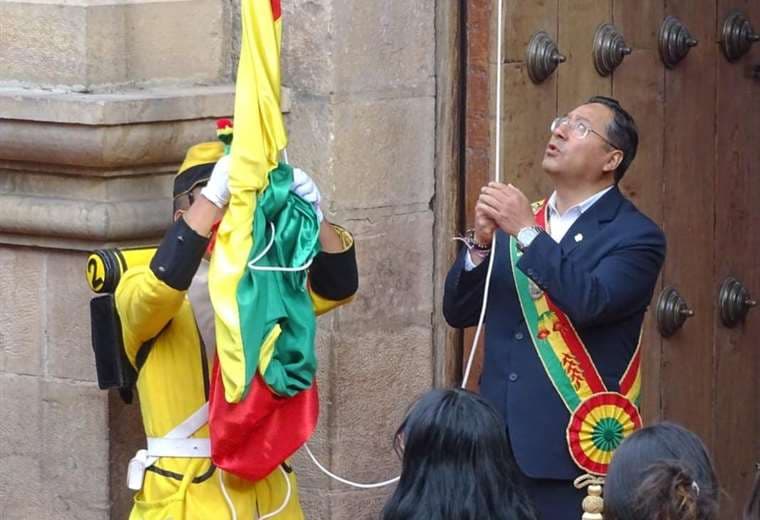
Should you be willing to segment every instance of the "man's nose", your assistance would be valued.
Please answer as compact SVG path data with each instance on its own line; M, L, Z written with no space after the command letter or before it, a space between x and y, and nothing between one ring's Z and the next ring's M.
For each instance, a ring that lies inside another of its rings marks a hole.
M567 135L568 128L567 123L557 124L551 135L558 137L563 140L567 140L568 134Z

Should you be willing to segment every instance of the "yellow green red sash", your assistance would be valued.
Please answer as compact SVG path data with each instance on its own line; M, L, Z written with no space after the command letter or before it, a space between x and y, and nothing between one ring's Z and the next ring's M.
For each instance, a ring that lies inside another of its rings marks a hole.
M609 392L598 372L591 357L569 318L516 266L522 254L513 236L510 241L510 258L516 287L523 314L535 349L551 382L571 415L567 431L568 446L571 456L578 466L592 474L605 475L612 453L624 438L641 426L641 418L638 411L640 392L640 343L636 349L634 355L620 381L620 392ZM546 229L546 205L543 201L533 205L537 225Z

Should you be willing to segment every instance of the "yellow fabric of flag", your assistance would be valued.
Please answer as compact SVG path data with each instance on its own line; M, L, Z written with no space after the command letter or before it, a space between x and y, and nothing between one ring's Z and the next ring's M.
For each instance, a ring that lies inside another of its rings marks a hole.
M253 218L258 194L267 186L267 174L276 167L278 154L288 143L281 112L280 58L281 42L281 22L279 0L242 0L242 45L237 79L234 116L235 136L231 151L232 161L229 183L231 194L229 207L219 227L215 248L211 260L209 279L209 289L216 316L216 347L219 358L226 399L230 403L238 402L244 397L246 368L236 293L239 281L245 272L249 253L253 244Z

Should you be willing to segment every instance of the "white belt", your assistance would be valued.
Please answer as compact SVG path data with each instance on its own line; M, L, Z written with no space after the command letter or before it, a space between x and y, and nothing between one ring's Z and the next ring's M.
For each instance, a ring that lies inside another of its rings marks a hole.
M210 458L210 440L207 438L199 438L177 439L149 437L147 440L147 453L148 457L171 457L194 458Z
M201 439L194 439L189 437L208 422L208 403L204 403L200 408L162 438L148 438L148 450L142 449L129 461L127 479L128 487L133 490L142 490L145 470L156 462L159 457L193 457L206 458L210 457L210 442L209 438Z

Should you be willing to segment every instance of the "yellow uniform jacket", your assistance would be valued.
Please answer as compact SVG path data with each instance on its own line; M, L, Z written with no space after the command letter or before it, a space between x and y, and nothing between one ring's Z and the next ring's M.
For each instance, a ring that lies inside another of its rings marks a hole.
M202 406L208 399L210 367L192 307L186 293L207 241L200 239L181 219L167 234L150 266L134 267L125 273L115 293L116 306L122 325L124 347L129 361L138 371L137 388L146 437L163 437ZM146 471L143 487L135 496L131 519L160 520L221 520L233 517L223 492L227 493L239 519L251 519L278 509L284 500L287 487L282 471L277 470L261 481L250 482L218 469L207 458L173 458L163 457ZM351 234L335 225L345 247L342 253L319 253L309 272L309 290L315 311L319 315L348 302L357 289L356 263ZM298 520L304 517L299 504L295 474L287 467L293 493L286 509L275 518L286 520ZM182 241L182 235L193 239L183 242L199 244L191 251L165 251ZM208 425L204 425L192 437L209 438ZM157 268L156 257L172 259ZM150 348L142 347L154 339Z

